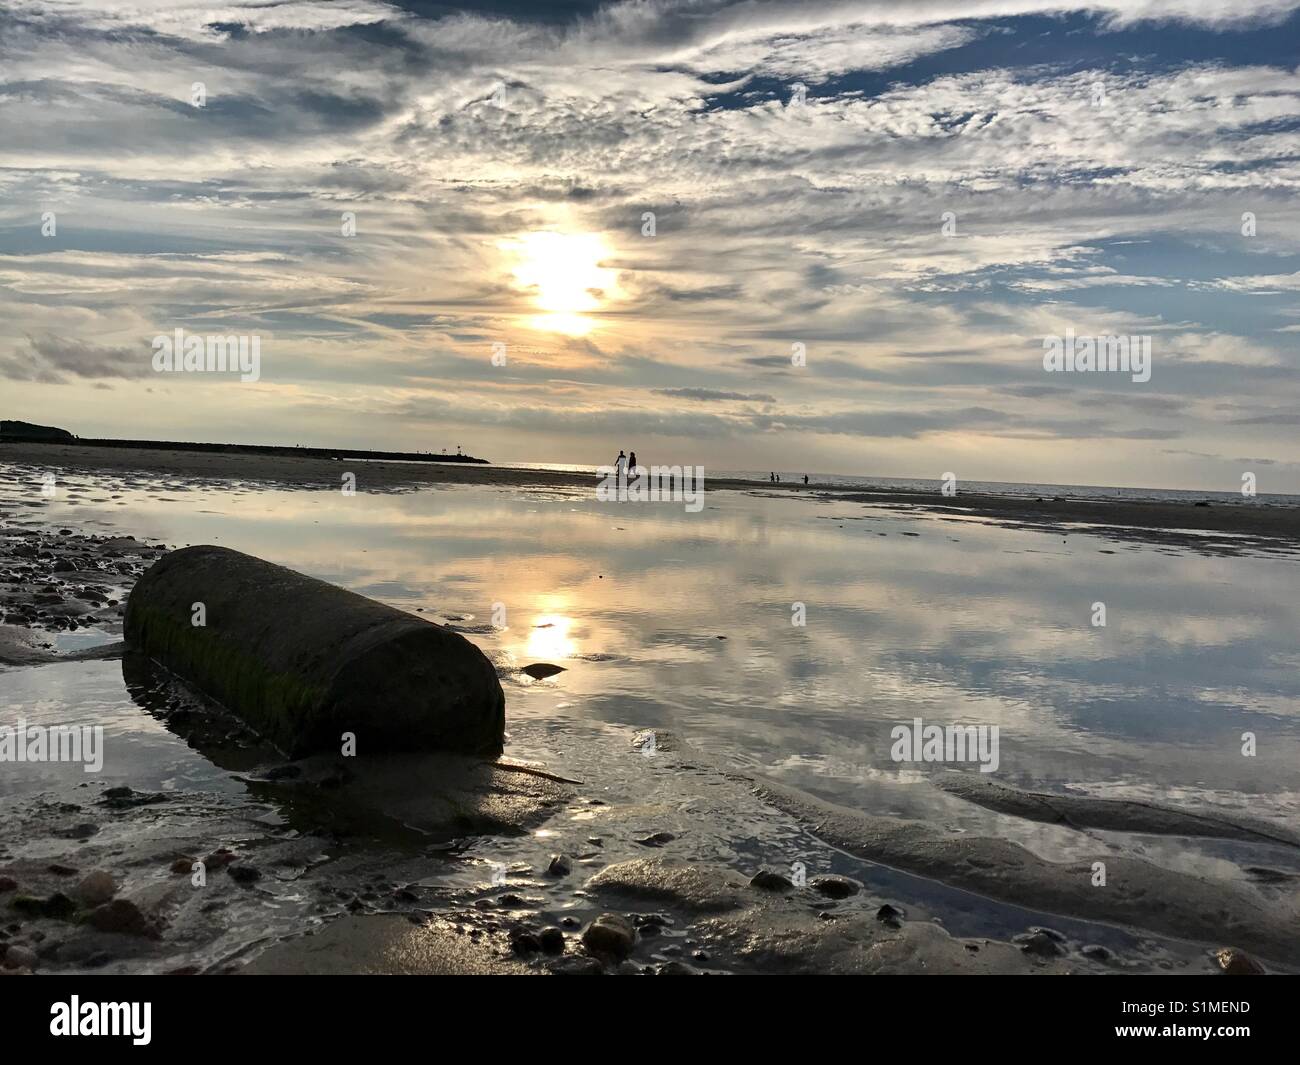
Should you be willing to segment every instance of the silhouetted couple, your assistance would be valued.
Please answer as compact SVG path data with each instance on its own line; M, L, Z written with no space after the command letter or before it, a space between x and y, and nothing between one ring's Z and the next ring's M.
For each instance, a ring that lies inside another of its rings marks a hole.
M632 451L629 458L621 449L615 463L615 483L616 487L621 483L626 486L630 474L635 472L637 465L636 453Z

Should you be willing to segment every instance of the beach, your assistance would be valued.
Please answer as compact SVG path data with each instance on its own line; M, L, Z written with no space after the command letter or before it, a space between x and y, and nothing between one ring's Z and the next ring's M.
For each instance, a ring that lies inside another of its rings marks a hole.
M0 724L103 729L103 769L45 762L7 767L2 783L12 830L0 847L0 900L19 926L5 943L15 971L683 973L856 972L1202 972L1299 969L1295 760L1300 750L1294 665L1297 510L1267 502L1215 505L905 492L709 479L699 514L674 504L597 503L592 475L516 469L0 444L4 624L0 631ZM121 611L137 578L168 551L194 542L226 545L345 587L464 634L492 660L506 694L506 749L500 760L471 763L429 754L287 759L237 718L121 650ZM892 732L917 722L1000 726L997 771L896 757ZM562 668L537 680L522 668L539 662ZM1259 736L1258 754L1242 757L1242 733Z

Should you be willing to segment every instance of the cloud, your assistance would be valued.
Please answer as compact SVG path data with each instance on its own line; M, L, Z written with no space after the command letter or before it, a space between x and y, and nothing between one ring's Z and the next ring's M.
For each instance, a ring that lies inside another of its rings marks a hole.
M920 469L949 444L1041 481L1066 468L1052 446L1082 439L1114 480L1133 475L1132 454L1109 442L1186 437L1202 455L1235 454L1224 434L1249 434L1251 452L1285 462L1293 447L1283 421L1240 421L1262 393L1272 411L1300 399L1290 335L1300 214L1294 140L1300 113L1300 73L1232 36L1296 11L1297 3L1230 5L1202 0L979 0L615 3L575 16L567 6L511 5L512 15L365 1L195 4L112 1L9 5L0 17L0 93L6 150L0 181L0 376L31 398L47 383L113 380L125 411L140 385L113 367L155 333L177 327L263 333L267 365L252 431L281 432L278 416L304 412L339 430L364 415L398 447L426 410L523 454L614 439L622 427L765 462L790 440L837 464L861 462L854 439L897 443L888 459ZM542 230L602 234L616 279L580 340L536 329L533 293L514 281L508 246ZM1157 341L1153 380L1141 390L1109 378L1045 380L1040 339L1069 325L1079 333L1150 333ZM250 425L230 396L196 383L186 391L209 424ZM1242 211L1257 213L1260 238L1240 235ZM809 86L806 105L789 106L794 81ZM192 82L207 86L206 107L190 106ZM43 213L58 215L58 235L42 236ZM790 363L793 343L807 346L807 367ZM180 417L151 396L150 417ZM656 235L642 236L643 212L656 213ZM1206 37L1150 32L1176 24ZM510 353L505 366L489 361L496 342Z
M759 393L753 394L723 391L701 388L666 388L652 390L654 394L677 398L681 398L705 402L724 402L735 401L769 403L776 403L776 398L770 395Z
M93 344L77 338L49 334L27 338L25 346L0 357L0 377L8 377L13 380L55 383L67 380L69 376L89 379L141 377L150 371L150 351L146 345L135 347L108 347Z

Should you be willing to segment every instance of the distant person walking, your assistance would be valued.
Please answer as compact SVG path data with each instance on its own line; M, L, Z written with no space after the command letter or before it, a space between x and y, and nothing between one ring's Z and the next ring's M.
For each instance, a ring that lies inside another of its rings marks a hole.
M776 476L774 472L769 472L769 481L774 484L776 480Z
M636 454L633 450L629 456L628 464L629 472L629 476L636 476L637 460Z
M808 475L805 474L803 477L803 482L805 486L809 484L809 479Z
M626 482L626 475L627 457L621 449L615 463L615 480L617 489L621 481L625 486Z

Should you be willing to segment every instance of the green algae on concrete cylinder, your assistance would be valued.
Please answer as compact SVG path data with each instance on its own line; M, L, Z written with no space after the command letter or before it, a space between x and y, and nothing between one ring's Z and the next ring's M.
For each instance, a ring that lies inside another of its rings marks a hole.
M145 654L200 691L218 701L290 756L341 748L343 733L355 734L358 752L437 750L490 755L501 753L504 735L504 695L492 663L475 645L451 630L328 583L230 549L205 545L170 552L154 564L133 587L125 611L125 638L129 649ZM196 625L196 604L202 604L202 625Z

